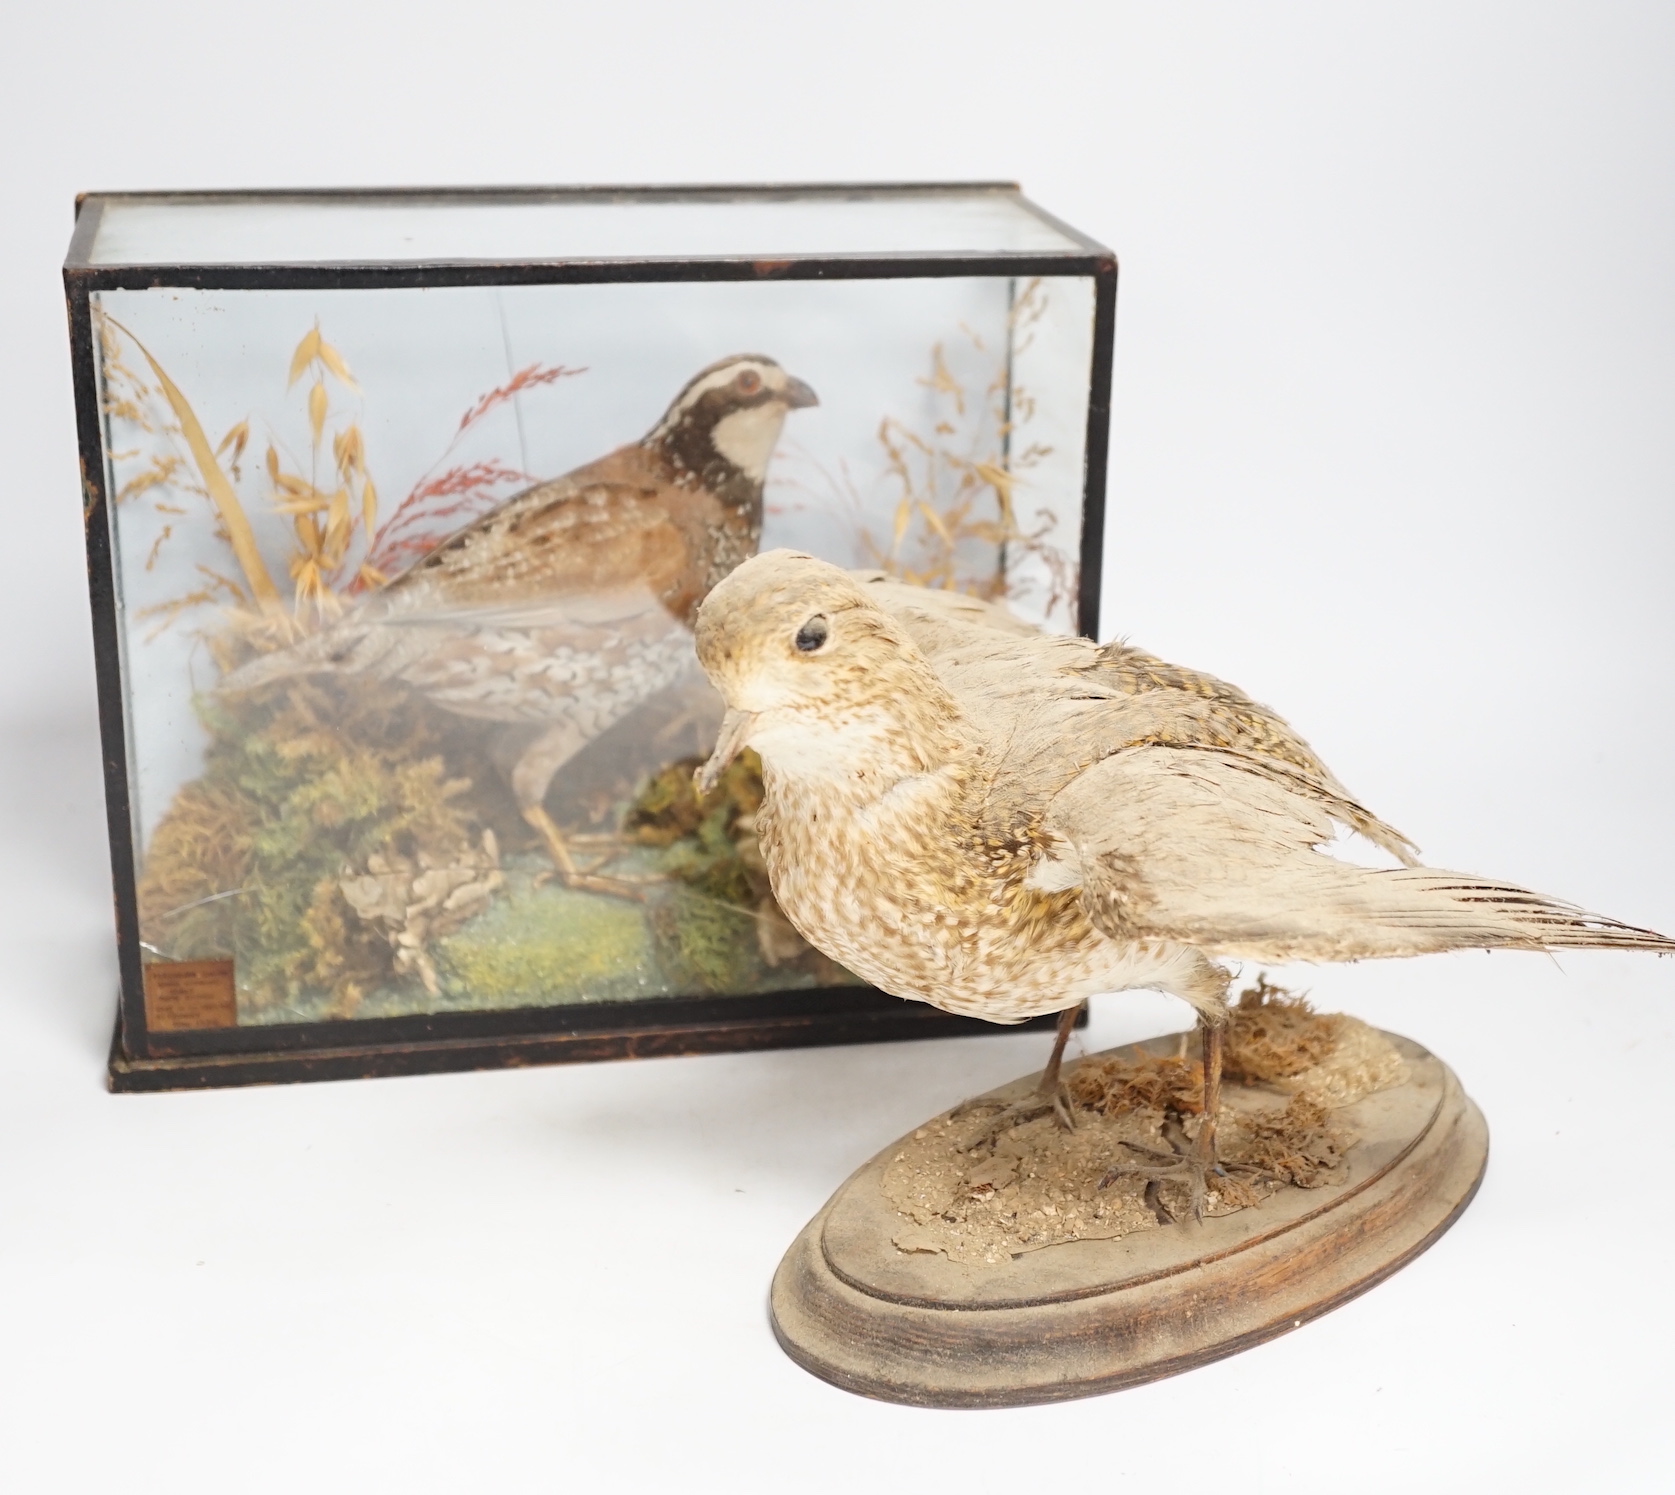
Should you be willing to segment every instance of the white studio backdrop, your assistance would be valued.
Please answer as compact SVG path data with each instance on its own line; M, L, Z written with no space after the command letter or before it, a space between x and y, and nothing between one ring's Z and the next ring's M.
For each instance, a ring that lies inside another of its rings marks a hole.
M1443 864L1515 879L1633 921L1675 930L1671 570L1675 520L1675 13L1654 4L763 5L224 6L165 0L141 13L105 1L6 16L0 408L8 457L0 694L0 915L9 958L0 977L0 1468L20 1491L656 1488L838 1490L1097 1481L1121 1489L1230 1478L1253 1490L1667 1489L1671 1203L1658 1156L1675 1042L1675 966L1646 957L1467 956L1295 974L1322 1002L1413 1035L1452 1063L1491 1121L1494 1153L1480 1199L1435 1250L1373 1293L1297 1334L1188 1377L1087 1403L996 1414L939 1414L868 1404L817 1383L783 1360L766 1329L765 1288L781 1249L851 1167L935 1109L1040 1062L1039 1035L184 1096L110 1098L98 1085L115 981L67 353L57 279L76 189L215 186L1018 177L1043 205L1116 247L1121 261L1104 630L1236 681L1286 714L1351 787ZM1183 1022L1165 1000L1105 999L1087 1037L1097 1047Z

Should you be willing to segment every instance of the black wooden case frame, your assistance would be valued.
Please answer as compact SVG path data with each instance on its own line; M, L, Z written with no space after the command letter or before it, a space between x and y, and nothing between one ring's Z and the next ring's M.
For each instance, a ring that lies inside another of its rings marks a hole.
M1095 283L1076 621L1090 637L1098 625L1117 266L1112 252L1032 205L1012 182L931 184L304 191L160 194L83 194L63 272L71 341L120 973L119 1015L108 1071L113 1090L139 1091L356 1077L994 1032L994 1026L855 986L737 996L712 996L157 1032L148 1027L143 985L116 585L91 298L99 291L173 287L216 290L501 286L622 282L897 279L955 276L1081 276ZM139 264L97 263L92 250L107 203L395 204L678 203L933 197L939 194L993 194L1021 207L1071 244L1063 251L848 253L773 257L636 258Z

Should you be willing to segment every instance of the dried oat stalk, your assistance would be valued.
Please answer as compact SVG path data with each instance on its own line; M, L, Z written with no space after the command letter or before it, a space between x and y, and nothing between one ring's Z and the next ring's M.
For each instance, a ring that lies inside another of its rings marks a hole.
M962 591L988 599L1023 600L1015 562L1027 555L1040 561L1048 579L1047 596L1033 600L1045 616L1070 606L1077 594L1079 568L1073 556L1054 542L1055 515L1039 512L1028 524L1019 517L1018 490L1053 449L1029 440L1028 428L1035 412L1034 396L1014 382L1011 361L1003 351L991 351L977 334L962 328L967 350L989 361L992 374L976 387L955 374L944 342L931 348L929 373L918 382L932 394L933 414L927 429L914 429L892 416L882 419L877 434L887 482L896 495L889 534L879 535L861 519L868 506L847 466L834 473L816 469L812 482L790 484L854 513L860 552L870 564L909 584ZM1047 305L1041 280L1025 284L1011 309L1008 342L1013 349L1025 348Z
M210 570L207 580L141 612L161 629L213 602L228 607L227 624L245 653L283 646L342 613L344 596L380 585L534 478L494 458L445 466L464 434L521 394L585 371L533 363L478 398L462 415L442 454L381 526L379 492L368 467L362 423L342 399L362 393L347 361L315 322L292 350L286 390L301 386L305 441L298 456L271 424L260 476L265 477L267 504L290 521L293 545L282 560L293 591L288 612L254 534L239 487L246 481L242 462L251 439L251 417L238 421L213 448L188 398L135 335L104 313L98 319L105 412L114 430L138 444L112 453L117 503L148 501L163 515L186 517L193 500L210 503L216 533L231 548L237 579ZM171 517L153 544L145 568L153 569L178 530ZM149 378L125 360L124 339L139 351Z

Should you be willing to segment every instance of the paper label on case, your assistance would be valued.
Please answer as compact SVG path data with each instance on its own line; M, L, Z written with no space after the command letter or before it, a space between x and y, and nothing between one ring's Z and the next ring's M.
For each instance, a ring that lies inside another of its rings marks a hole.
M157 1031L219 1028L238 1025L234 961L226 959L147 963L143 969L148 1028Z

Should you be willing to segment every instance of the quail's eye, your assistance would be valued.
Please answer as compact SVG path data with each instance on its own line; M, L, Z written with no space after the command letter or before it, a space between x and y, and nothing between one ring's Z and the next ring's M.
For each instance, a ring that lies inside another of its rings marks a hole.
M736 376L735 385L739 392L746 395L752 395L760 390L762 383L761 375L755 369L745 369Z
M817 615L804 623L799 629L794 638L795 647L801 652L810 653L818 651L825 643L830 635L827 620L822 616Z

